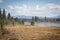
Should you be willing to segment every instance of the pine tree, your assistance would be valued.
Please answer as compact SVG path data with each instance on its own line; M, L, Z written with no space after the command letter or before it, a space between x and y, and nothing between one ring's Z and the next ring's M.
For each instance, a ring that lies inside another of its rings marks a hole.
M35 19L36 18L32 17L32 21L35 21Z
M45 17L45 22L46 20L46 15Z
M6 16L5 9L3 9L3 19L6 19Z
M1 16L1 7L0 9L0 18Z
M10 13L8 13L8 19L12 18L11 17Z
M5 10L4 8L3 13L2 15L1 7L0 10L0 31L2 36L7 33L9 32L4 28L4 23L5 25L4 21L6 20L3 19L6 19Z
M15 21L18 21L18 18L16 16Z
M34 21L31 21L31 25L34 25Z
M3 18L1 8L0 9L0 19L2 19Z
M2 18L2 12L0 7L0 18Z
M34 25L34 21L35 21L33 16L32 18L31 25Z
M22 20L22 24L24 25L24 20Z
M39 19L36 15L35 17L35 21L38 21Z
M0 29L3 30L3 20L1 8L0 9Z
M3 21L2 18L3 20L2 16L1 7L0 9L0 26L2 26Z
M0 9L0 27L1 25L1 7Z

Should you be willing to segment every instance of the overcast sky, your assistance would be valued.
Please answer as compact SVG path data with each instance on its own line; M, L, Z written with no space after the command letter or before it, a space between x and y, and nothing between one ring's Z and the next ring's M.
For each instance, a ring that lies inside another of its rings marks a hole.
M12 16L18 16L22 15L29 16L38 16L45 17L45 16L49 17L60 16L60 0L0 0L0 8L3 8L1 9L5 8L7 13L10 12Z

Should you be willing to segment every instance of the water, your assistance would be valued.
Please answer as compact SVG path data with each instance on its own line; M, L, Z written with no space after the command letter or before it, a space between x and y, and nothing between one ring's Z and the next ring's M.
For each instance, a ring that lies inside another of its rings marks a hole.
M56 26L60 27L60 24L58 23L35 23L35 26Z
M53 26L60 27L60 23L52 23L44 22L46 23L42 22L40 23L35 23L35 26ZM24 26L25 25L31 25L31 23L29 22L25 22Z

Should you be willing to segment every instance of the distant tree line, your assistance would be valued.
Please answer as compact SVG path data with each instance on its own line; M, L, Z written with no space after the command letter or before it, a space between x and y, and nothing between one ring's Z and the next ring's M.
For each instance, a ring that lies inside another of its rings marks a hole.
M1 7L0 9L0 25L1 27L5 25L11 25L18 24L18 23L23 25L24 24L24 20L21 20L17 18L13 18L10 14L9 12L7 16L6 14L6 10L4 8L2 12Z
M5 25L12 25L19 24L24 25L24 21L26 21L24 19L20 19L16 17L17 18L13 18L9 12L7 16L6 14L6 10L4 8L2 12L1 7L0 9L0 25L1 27ZM45 19L40 19L39 17L35 16L36 17L32 17L31 25L34 25L36 23L34 22L39 22L43 21L44 23L44 21L49 22L51 22L54 21L52 22L56 21L60 21L60 18L51 20L50 19L48 20L46 16Z
M42 18L35 16L34 19L35 22L60 22L60 18L49 18L45 16L45 18ZM32 18L33 18L33 17L32 16Z

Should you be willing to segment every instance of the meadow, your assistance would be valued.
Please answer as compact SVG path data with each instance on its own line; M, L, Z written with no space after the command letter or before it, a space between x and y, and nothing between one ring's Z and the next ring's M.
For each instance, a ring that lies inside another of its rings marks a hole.
M5 34L3 37L3 39L1 36L2 39L0 39L1 40L60 40L60 27L47 27L35 26L28 26L16 25L14 26L8 25L4 27L8 30L9 30L10 33L9 34Z

